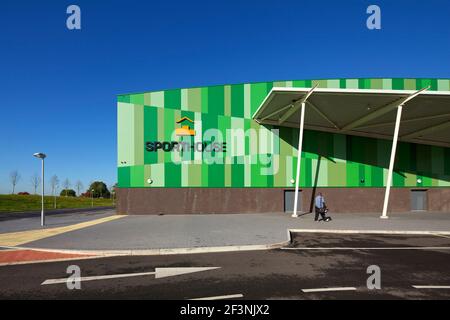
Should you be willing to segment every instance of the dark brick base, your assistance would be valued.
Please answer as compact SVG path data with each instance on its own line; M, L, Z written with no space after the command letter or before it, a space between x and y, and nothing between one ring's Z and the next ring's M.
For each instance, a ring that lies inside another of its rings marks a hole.
M203 214L226 213L256 213L279 212L284 211L284 191L293 189L273 188L128 188L117 188L117 194L118 198L117 209L118 214L136 215L153 214ZM383 203L385 188L322 188L315 191L321 191L324 195L331 212L336 213L344 212L348 213L355 212L381 212ZM432 188L427 190L429 211L445 211L450 212L450 188ZM410 188L393 188L391 191L389 212L405 212L410 211ZM313 188L304 188L302 192L302 211L308 212L312 210Z

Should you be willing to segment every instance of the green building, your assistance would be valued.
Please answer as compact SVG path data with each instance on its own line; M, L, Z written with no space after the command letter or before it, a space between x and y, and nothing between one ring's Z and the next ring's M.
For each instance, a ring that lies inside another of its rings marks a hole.
M414 210L450 211L450 79L333 79L329 80L302 80L214 86L118 95L118 214L157 214L290 212L293 208L296 181L301 112L304 107L304 125L299 182L299 211L308 212L313 209L313 199L318 190L322 192L332 212L382 212L386 192L396 121L400 119L389 201L388 211L407 212Z

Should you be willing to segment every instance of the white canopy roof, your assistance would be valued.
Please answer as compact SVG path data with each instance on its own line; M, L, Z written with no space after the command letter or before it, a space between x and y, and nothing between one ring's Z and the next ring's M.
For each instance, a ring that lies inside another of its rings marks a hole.
M386 139L392 139L395 123L397 106L404 103L403 114L400 127L399 140L417 143L450 147L450 92L436 91L387 90L315 88L312 92L310 88L286 88L274 87L267 96L253 116L258 123L299 128L301 99L306 99L305 129L324 131Z

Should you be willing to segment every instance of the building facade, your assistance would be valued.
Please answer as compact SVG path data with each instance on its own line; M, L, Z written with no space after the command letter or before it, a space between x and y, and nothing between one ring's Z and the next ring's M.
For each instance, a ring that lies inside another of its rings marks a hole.
M290 211L297 163L297 148L299 129L258 123L253 116L273 87L309 88L316 84L321 88L399 90L417 90L429 85L429 91L450 92L450 79L333 79L329 80L304 80L215 86L118 95L118 214L253 213ZM312 197L319 189L324 195L332 212L381 212L392 140L305 129L302 153L300 184L300 209L305 212L312 211ZM389 210L395 212L405 212L413 210L450 211L450 149L446 146L398 142Z

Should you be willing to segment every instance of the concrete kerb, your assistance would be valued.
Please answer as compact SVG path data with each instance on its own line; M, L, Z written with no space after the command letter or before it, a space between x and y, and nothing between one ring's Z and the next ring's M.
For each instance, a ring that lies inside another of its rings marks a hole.
M43 260L23 261L16 261L12 262L0 263L0 267L17 265L38 264L44 263L61 262L74 261L85 260L96 259L100 257L96 256L91 256L87 257L86 256L82 257L66 258L51 259Z
M17 250L29 250L47 252L67 254L90 255L98 257L127 256L152 256L167 255L190 254L213 253L235 252L242 251L255 251L275 249L281 248L289 244L291 241L285 241L280 243L261 245L245 245L231 246L209 247L176 248L146 249L115 250L83 250L61 249L36 248L22 247L12 247Z
M377 234L406 235L450 235L450 231L412 231L390 230L351 230L329 229L288 229L288 237L291 241L292 237L291 233L323 233L346 234Z

